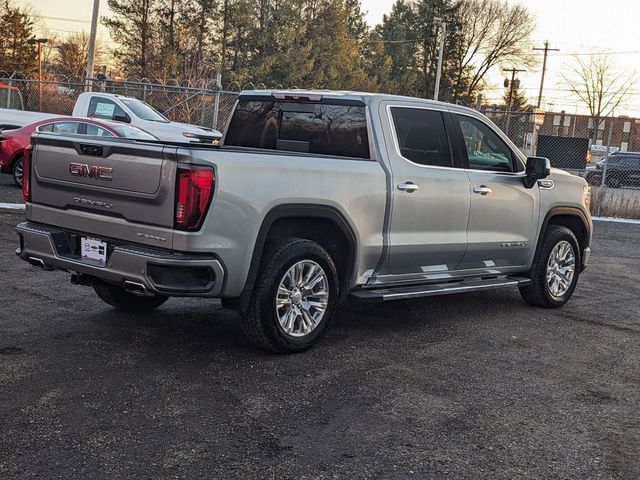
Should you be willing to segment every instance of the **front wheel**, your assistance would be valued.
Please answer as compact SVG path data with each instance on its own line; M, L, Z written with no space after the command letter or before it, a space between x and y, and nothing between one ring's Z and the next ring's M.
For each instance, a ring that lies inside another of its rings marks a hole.
M571 297L578 281L580 261L580 253L578 241L572 231L565 226L550 225L547 229L539 252L531 269L531 284L525 287L520 288L520 292L524 300L531 305L547 308L556 308L565 304Z
M296 238L285 238L269 244L265 250L250 305L243 318L243 330L251 342L260 347L282 353L292 353L305 350L316 344L332 320L338 299L338 278L333 260L324 248L315 242L309 240Z
M169 297L157 296L142 296L133 294L127 291L122 286L99 282L95 282L93 287L98 297L106 303L118 309L133 313L140 313L153 310L167 301Z
M21 188L23 180L23 158L21 157L14 162L12 170L12 175L15 185Z

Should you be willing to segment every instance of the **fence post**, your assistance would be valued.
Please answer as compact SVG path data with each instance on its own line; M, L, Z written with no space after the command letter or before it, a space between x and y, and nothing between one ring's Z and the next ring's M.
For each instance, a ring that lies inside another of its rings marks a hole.
M476 97L476 109L477 111L481 111L482 101L482 94L480 93L478 93Z
M601 186L606 188L606 181L608 162L610 150L610 146L612 138L613 120L613 116L609 121L609 127L607 145L605 153ZM599 125L596 125L596 129L597 127Z
M220 98L221 82L221 74L219 71L216 75L216 79L215 84L216 92L214 98L214 107L212 127L217 130L218 121L219 113Z
M205 111L206 113L205 94L206 91L203 87L201 95L201 114L200 125L203 126L205 125Z
M11 108L11 104L10 99L11 98L10 94L12 90L13 83L12 78L9 78L9 89L6 90L6 96L7 94L6 103L6 107L7 109Z

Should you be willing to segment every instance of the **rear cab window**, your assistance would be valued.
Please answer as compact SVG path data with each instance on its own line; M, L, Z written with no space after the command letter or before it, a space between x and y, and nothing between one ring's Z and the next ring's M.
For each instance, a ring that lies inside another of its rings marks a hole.
M233 146L306 153L363 159L370 159L369 139L365 107L361 102L339 101L326 100L322 102L299 102L273 99L269 97L240 99L229 125L224 145Z

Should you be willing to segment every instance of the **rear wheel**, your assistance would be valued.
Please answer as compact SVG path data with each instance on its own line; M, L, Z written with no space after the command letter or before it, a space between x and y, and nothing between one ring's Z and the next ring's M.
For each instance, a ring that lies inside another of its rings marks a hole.
M578 281L580 260L579 247L578 241L572 231L565 226L551 225L547 228L542 244L531 271L531 284L520 289L521 295L526 302L532 305L547 308L556 308L565 304L571 297Z
M99 282L93 284L93 288L101 300L114 307L121 310L134 313L139 313L153 310L167 301L169 297L157 296L143 296L133 294L127 291L122 286Z
M255 287L249 307L243 318L243 328L250 341L259 347L283 353L291 353L305 350L316 344L332 320L338 299L338 279L334 262L325 249L315 242L306 239L286 238L268 245L264 252Z
M14 161L12 170L12 174L14 182L18 187L22 188L23 174L23 159L24 158L20 157Z

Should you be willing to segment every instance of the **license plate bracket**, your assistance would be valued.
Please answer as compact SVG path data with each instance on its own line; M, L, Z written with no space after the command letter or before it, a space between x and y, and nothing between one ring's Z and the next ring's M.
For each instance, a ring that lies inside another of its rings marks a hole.
M88 259L99 262L104 265L106 263L107 253L107 242L97 239L89 237L81 237L81 257L84 259Z

